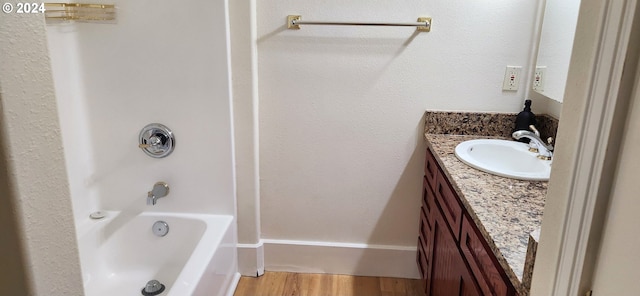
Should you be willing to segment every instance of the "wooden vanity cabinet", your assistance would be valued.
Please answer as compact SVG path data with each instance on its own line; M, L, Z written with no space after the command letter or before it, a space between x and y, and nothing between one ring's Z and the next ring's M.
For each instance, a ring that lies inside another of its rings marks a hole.
M464 209L459 198L439 166L432 152L428 148L425 163L425 176L423 182L423 191L418 242L417 262L423 281L426 296L510 296L517 295L513 286L477 228Z
M425 280L431 283L427 284L428 290L425 291L427 295L449 295L480 296L481 294L477 285L466 266L463 258L460 254L458 246L454 238L451 233L440 207L434 213L434 225L432 235L434 243L433 251L431 250L432 256L431 277Z

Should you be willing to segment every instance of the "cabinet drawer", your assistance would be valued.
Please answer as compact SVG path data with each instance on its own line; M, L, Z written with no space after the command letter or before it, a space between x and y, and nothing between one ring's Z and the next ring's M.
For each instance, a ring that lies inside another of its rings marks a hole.
M427 294L429 289L431 281L432 275L431 273L432 269L431 257L432 251L432 246L430 246L425 242L427 241L422 241L422 238L419 238L419 246L421 243L424 248L423 249L423 253L422 255L424 259L423 263L424 268L422 274L422 278L426 280L424 283L423 289ZM433 240L431 239L433 238L429 237L429 241Z
M445 219L451 230L456 241L459 241L462 216L462 208L455 193L442 172L437 175L436 190L436 197L443 213Z
M501 268L491 254L488 246L483 238L469 220L466 216L463 220L460 247L467 262L483 294L484 295L507 296L509 292L509 287L506 282L508 279L504 278L499 271Z
M427 217L425 216L423 211L421 211L420 234L419 236L422 241L422 246L424 250L425 260L429 267L431 260L431 253L433 241L432 236L432 224L429 223Z
M436 184L436 177L438 173L438 167L437 162L431 150L427 148L426 152L425 163L425 177L428 183L432 190L435 190Z
M434 208L435 204L435 195L433 190L428 184L426 177L423 177L423 189L422 204L422 208L429 224L431 227L433 224L433 214L432 212Z
M427 273L429 265L428 266L424 245L421 236L420 238L419 236L417 246L418 244L418 250L416 259L421 277L422 279L426 279L427 277Z
M424 211L424 207L423 207L420 212L420 217L421 215L420 222L420 232L419 234L425 242L427 241L431 234L432 229L427 217L426 216ZM424 246L427 247L426 243Z

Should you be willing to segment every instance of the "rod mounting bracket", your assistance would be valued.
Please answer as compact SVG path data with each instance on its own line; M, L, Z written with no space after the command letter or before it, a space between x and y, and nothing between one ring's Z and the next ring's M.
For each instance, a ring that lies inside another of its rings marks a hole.
M426 25L424 26L418 26L416 29L416 31L423 32L430 32L431 27L432 23L432 18L428 17L420 17L416 20L419 22L426 22Z
M300 28L300 26L294 23L297 21L299 21L301 20L301 16L299 15L288 15L287 18L287 28L290 29L299 30Z

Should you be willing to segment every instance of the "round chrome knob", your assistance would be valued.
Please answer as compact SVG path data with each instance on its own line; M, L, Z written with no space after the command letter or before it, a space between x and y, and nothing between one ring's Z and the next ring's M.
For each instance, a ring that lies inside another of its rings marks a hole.
M167 156L172 153L175 147L175 139L170 129L162 124L157 123L153 123L144 127L139 134L139 143L138 147L140 148L148 155L155 158L162 158Z

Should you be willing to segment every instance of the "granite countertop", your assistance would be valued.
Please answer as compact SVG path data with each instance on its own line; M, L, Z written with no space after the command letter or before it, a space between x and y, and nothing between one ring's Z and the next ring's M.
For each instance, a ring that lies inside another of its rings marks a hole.
M435 134L425 133L425 137L436 158L452 185L470 216L475 222L514 286L521 296L528 295L530 283L523 282L523 278L530 279L530 274L523 276L527 254L529 233L538 229L541 225L547 187L548 182L532 181L524 181L495 176L470 167L458 160L454 153L455 147L463 141L482 138L501 138L476 135L465 135Z

